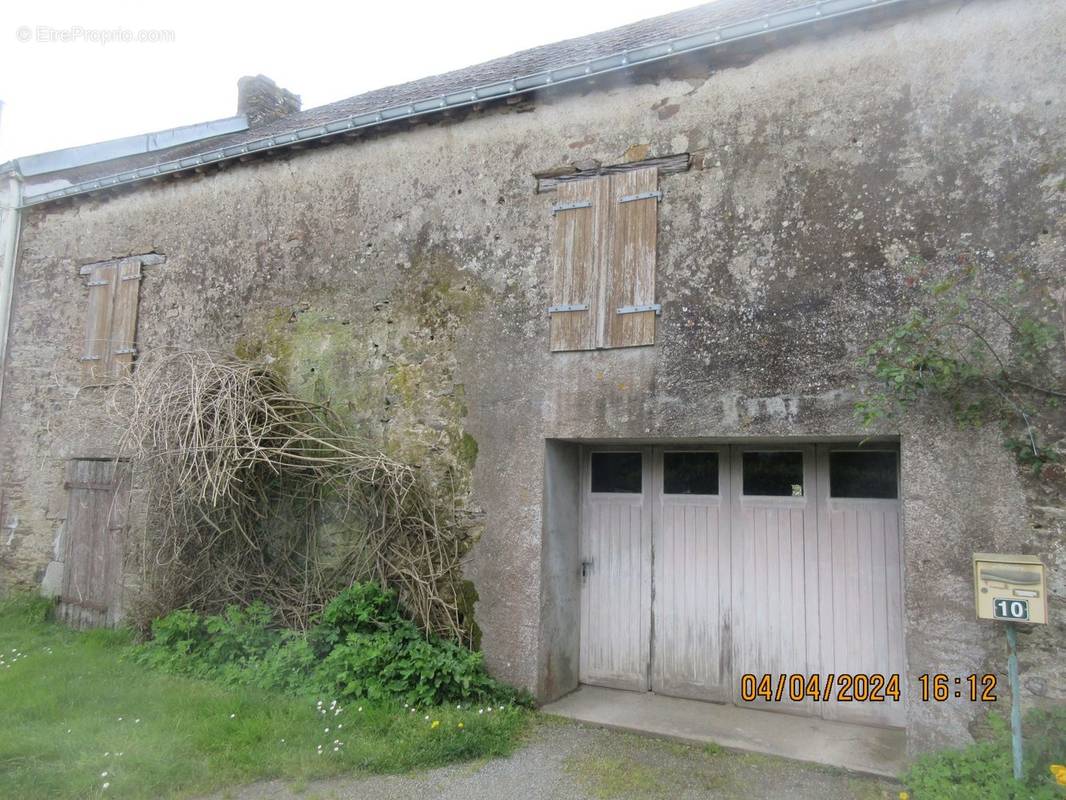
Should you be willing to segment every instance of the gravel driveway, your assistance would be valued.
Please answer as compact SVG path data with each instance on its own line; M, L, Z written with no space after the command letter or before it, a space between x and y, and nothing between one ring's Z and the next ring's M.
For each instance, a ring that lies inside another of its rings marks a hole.
M257 783L213 796L218 800L431 800L649 800L657 797L672 800L719 799L742 800L896 800L900 787L886 781L856 776L836 770L758 755L725 752L712 747L692 746L591 727L544 716L534 724L525 744L510 758L473 762L410 775L337 778L300 784L283 781Z

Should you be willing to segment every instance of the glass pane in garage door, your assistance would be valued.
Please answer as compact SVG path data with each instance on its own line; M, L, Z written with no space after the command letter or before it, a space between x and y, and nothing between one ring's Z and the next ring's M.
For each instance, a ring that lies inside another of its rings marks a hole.
M691 451L687 452L663 452L663 493L669 495L678 494L719 495L719 458L717 452L706 452Z
M845 451L831 451L829 457L830 497L838 498L894 499L898 497L898 478L897 455L894 451L869 451L847 450Z

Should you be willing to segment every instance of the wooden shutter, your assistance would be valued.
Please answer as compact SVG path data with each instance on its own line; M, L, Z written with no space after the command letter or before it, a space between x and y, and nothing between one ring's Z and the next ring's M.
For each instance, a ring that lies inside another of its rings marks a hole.
M81 359L84 384L108 382L128 371L136 353L135 346L141 272L141 258L131 258L95 266L88 275L89 301L87 310L85 339Z
M66 487L69 501L64 537L64 572L61 592L60 617L78 627L114 624L120 611L122 584L122 532L125 525L128 500L128 471L123 463L105 460L74 460L68 463Z
M560 183L554 212L555 226L553 249L554 276L550 317L550 347L551 351L585 350L597 347L602 304L601 297L600 264L609 207L609 178L603 177L577 181Z
M655 304L655 277L658 199L657 186L658 173L655 166L643 169L612 175L610 179L611 207L608 254L606 267L607 287L602 347L629 347L655 344L656 311L635 311L631 309Z
M111 324L111 332L110 375L117 377L128 373L136 353L135 345L140 283L141 279L141 261L137 259L128 259L120 262L114 296L114 308Z
M110 374L110 345L112 322L114 286L118 270L115 263L108 263L94 268L89 275L88 282L89 296L86 320L86 328L81 358L83 383L90 384L106 380Z

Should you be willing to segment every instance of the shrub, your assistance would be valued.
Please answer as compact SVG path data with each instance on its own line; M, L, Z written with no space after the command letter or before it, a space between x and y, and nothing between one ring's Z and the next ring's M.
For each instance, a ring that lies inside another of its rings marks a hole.
M372 583L356 583L339 594L325 607L310 634L310 639L317 653L324 656L352 634L371 634L400 627L405 623L395 594Z
M188 609L176 611L152 622L153 639L138 649L138 661L171 672L215 679L232 685L248 685L298 694L325 693L337 698L398 701L425 706L467 700L486 702L516 702L528 705L531 698L489 677L481 655L455 642L423 634L403 613L395 594L372 583L356 583L331 600L307 634L277 627L273 610L259 602L242 609L231 605L223 614L204 617Z
M947 750L922 756L903 776L904 783L911 789L914 800L1038 800L1061 800L1063 794L1054 784L1049 769L1050 763L1061 763L1066 750L1066 707L1049 711L1033 710L1026 715L1023 731L1025 735L1026 753L1024 781L1016 781L1013 776L1009 725L999 715L989 714L987 738L961 749Z

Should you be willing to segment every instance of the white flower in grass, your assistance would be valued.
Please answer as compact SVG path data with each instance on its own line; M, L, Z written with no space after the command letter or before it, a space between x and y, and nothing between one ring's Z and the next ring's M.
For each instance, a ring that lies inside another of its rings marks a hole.
M479 709L478 714L479 712L479 715L484 713L484 709Z
M140 723L141 719L140 718L136 718L135 720L135 724L138 723Z
M107 789L109 788L110 784L109 782L105 782L102 784L102 788L106 790Z
M107 771L103 771L105 772L102 772L100 777L105 778L108 776L108 772Z
M104 757L108 757L110 756L110 752L105 752L104 755Z
M117 721L123 721L123 716L122 718L121 716L117 718Z
M427 721L430 719L429 715L427 715L423 718Z
M286 740L283 738L279 741L283 744L284 744Z
M364 711L363 710L363 707L359 706L357 710L360 712Z
M327 726L324 730L325 734L326 733L330 732L330 728L328 727Z
M335 746L333 749L334 752L338 752L340 748Z
M231 713L230 715L230 719L235 719L236 714L235 713Z

